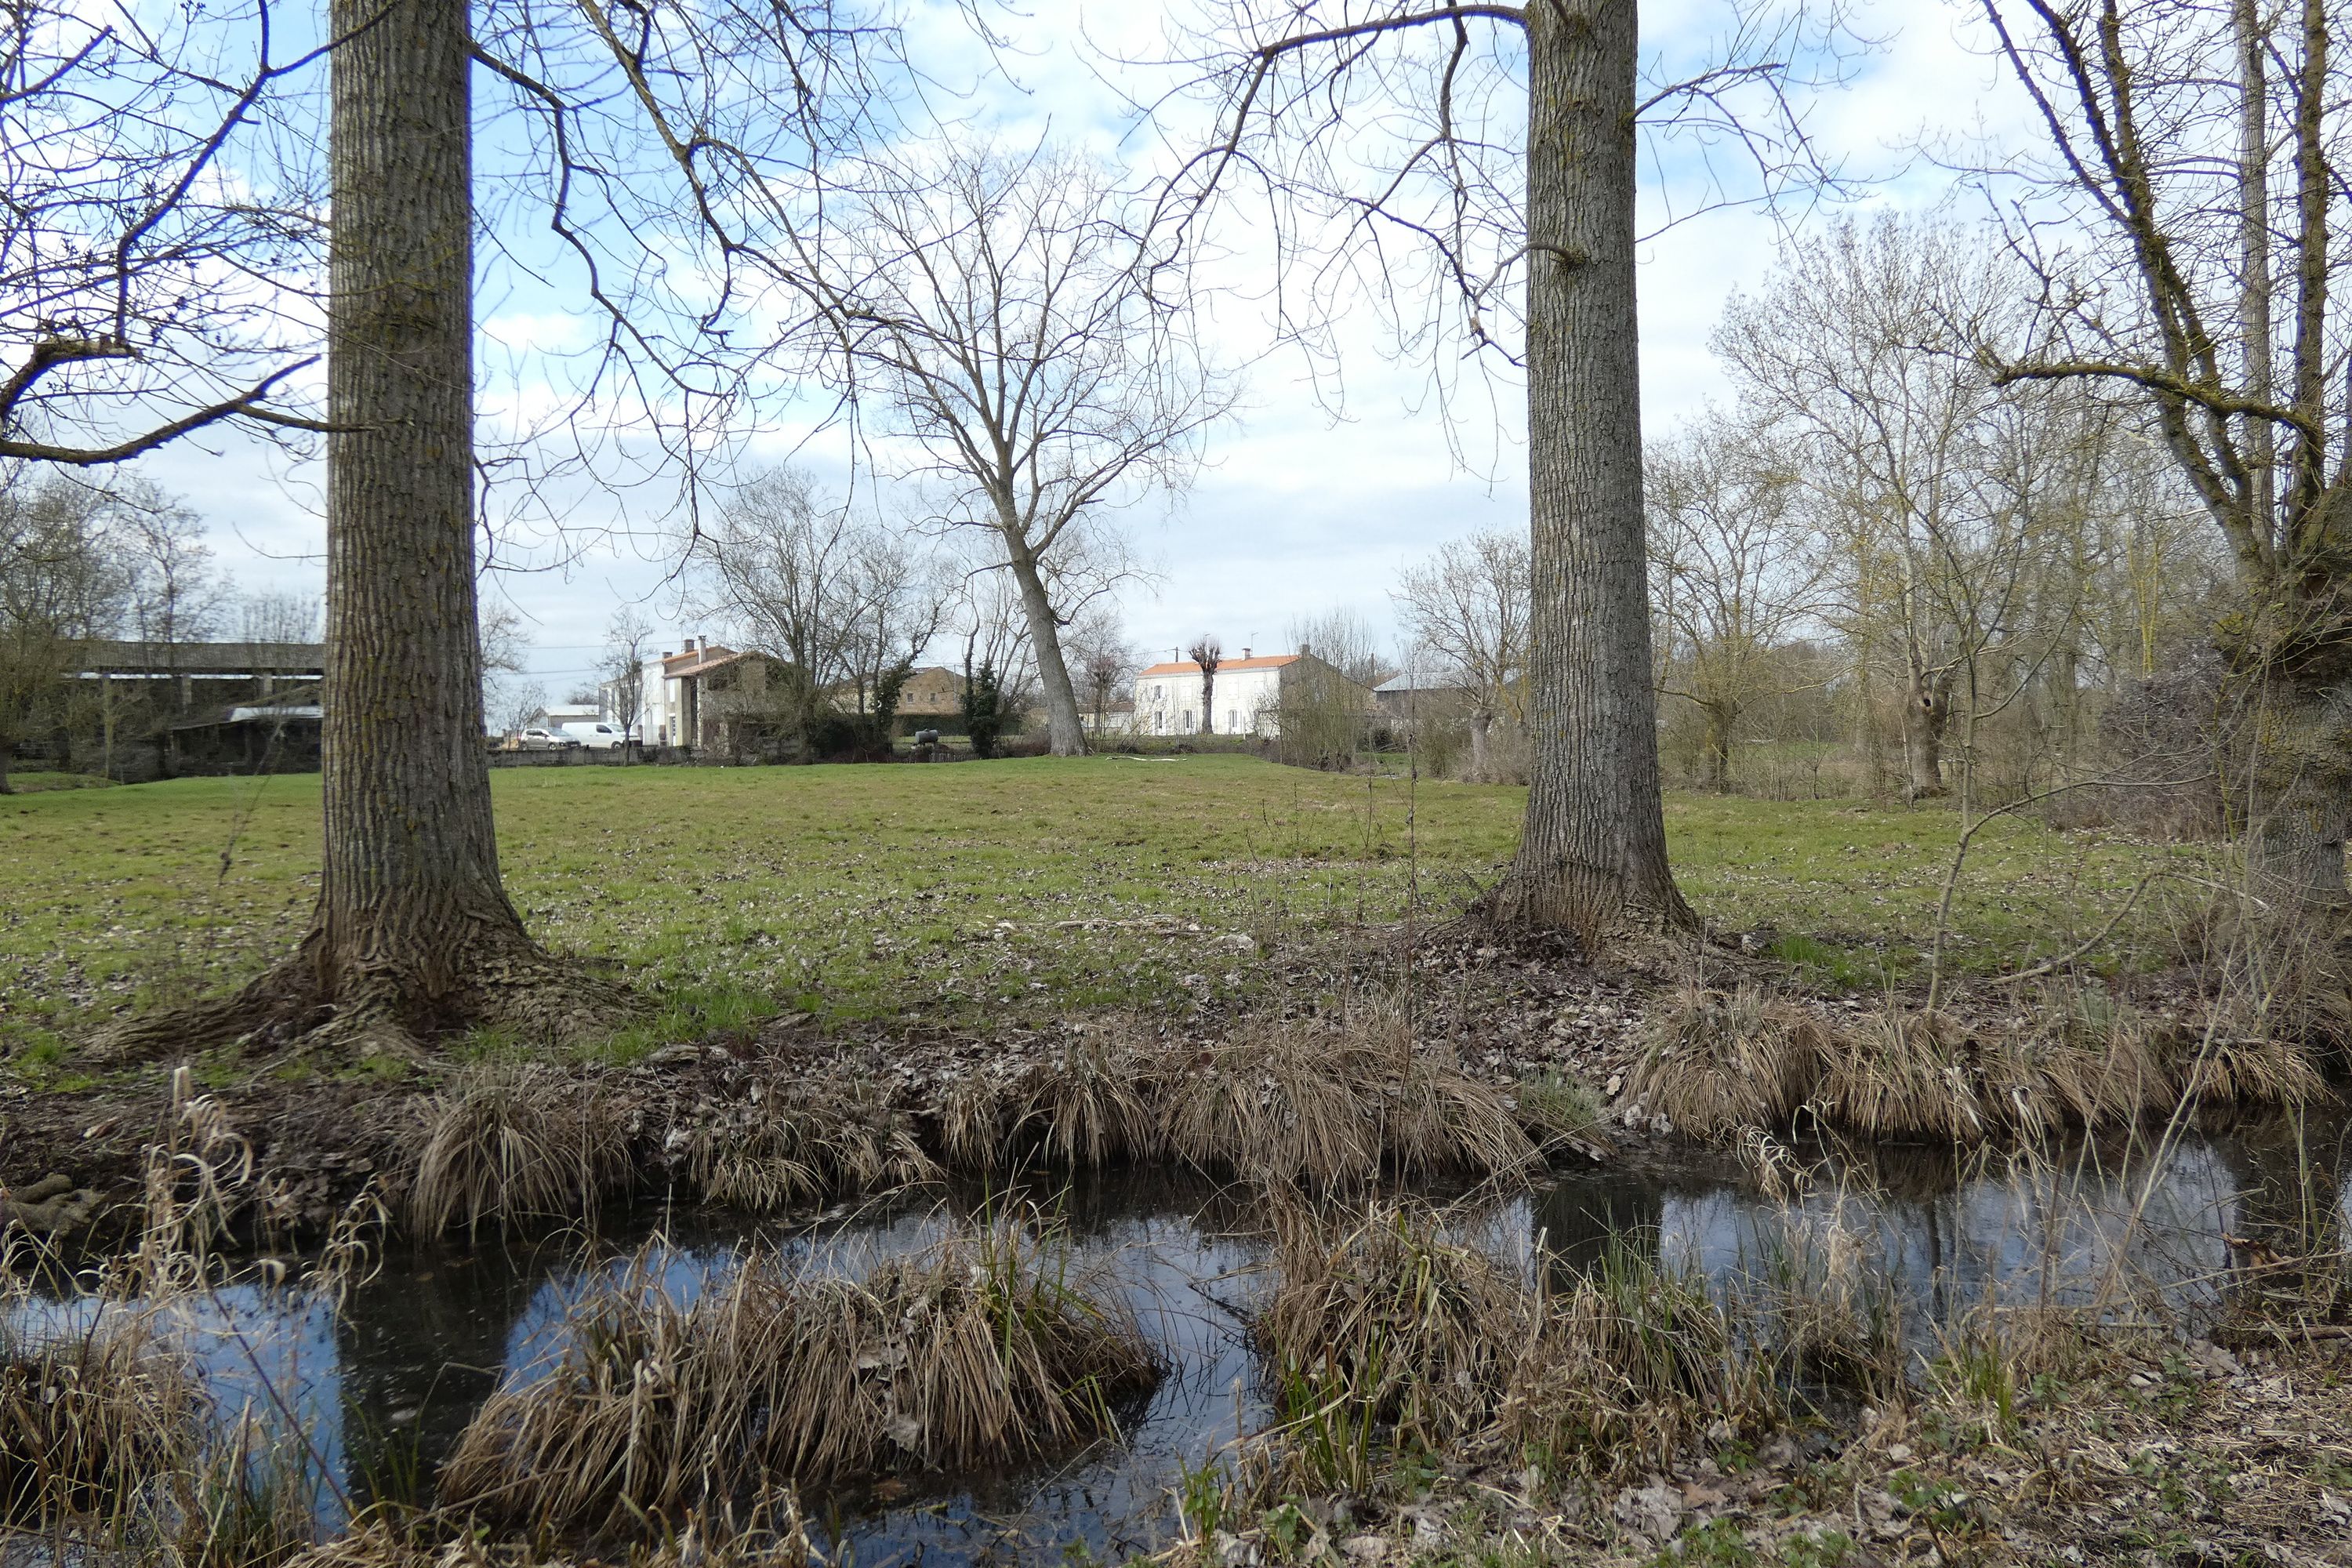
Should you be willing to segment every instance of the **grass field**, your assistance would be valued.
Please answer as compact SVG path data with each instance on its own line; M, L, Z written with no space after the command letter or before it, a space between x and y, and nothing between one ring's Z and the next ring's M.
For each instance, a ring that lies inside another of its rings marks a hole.
M1321 774L1233 755L1162 761L1108 758L891 767L511 770L494 774L507 879L538 934L557 947L615 959L673 1004L671 1016L623 1037L625 1050L703 1018L723 1023L787 1008L835 1021L893 1017L956 1025L1248 990L1256 956L1278 932L1400 920L1412 900L1433 917L1452 913L1512 852L1523 791ZM59 1062L71 1038L108 1014L234 983L291 944L314 894L319 852L315 776L50 791L0 800L0 1042L26 1068ZM1825 978L1857 984L1916 968L1958 826L1950 810L1675 795L1667 805L1673 851L1692 902L1721 930L1771 927ZM2098 927L2157 856L2173 853L2105 833L2054 834L2018 818L1981 834L1955 909L1955 963L1986 970L2068 947ZM2117 940L2148 933L2137 916Z

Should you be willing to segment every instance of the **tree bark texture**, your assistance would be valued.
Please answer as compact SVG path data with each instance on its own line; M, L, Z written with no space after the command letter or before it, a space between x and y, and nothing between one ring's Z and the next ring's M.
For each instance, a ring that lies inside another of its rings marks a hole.
M1055 756L1085 755L1087 744L1075 689L1060 639L1060 624L1052 607L1036 559L1008 529L1004 530L1011 565L1019 591L1035 656L1047 713L1050 750Z
M1636 0L1583 0L1528 6L1529 114L1526 216L1529 243L1526 338L1531 510L1529 701L1532 775L1520 850L1490 908L1505 922L1592 931L1632 911L1683 926L1696 923L1668 869L1659 786L1643 518L1638 330L1634 279Z
M1905 694L1904 733L1906 773L1906 796L1911 800L1939 797L1947 792L1941 767L1941 742L1949 717L1950 700L1948 681L1914 668L1906 677Z
M584 1033L607 1017L617 990L558 965L531 942L501 887L482 715L473 507L469 35L466 0L333 0L331 90L332 228L330 255L327 624L322 693L324 875L311 926L296 954L228 1000L130 1026L110 1042L116 1055L149 1054L253 1031L354 1050L404 1053L441 1030L491 1022L553 1034Z
M333 0L334 26L352 37L333 54L329 399L328 581L322 733L326 863L312 952L322 990L339 998L387 991L410 1013L453 996L486 950L530 946L500 880L483 737L473 505L469 33L464 0Z

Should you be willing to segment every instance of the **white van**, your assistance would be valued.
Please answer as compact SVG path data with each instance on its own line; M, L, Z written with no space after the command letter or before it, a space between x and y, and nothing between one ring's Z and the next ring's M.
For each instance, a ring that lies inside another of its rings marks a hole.
M620 726L603 721L577 721L564 723L562 733L586 749L611 749L625 745L627 737Z

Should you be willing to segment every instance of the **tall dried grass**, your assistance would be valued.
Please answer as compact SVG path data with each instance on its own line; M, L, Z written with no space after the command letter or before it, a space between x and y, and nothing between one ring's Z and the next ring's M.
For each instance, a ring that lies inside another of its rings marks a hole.
M1333 1187L1365 1182L1388 1167L1411 1175L1451 1173L1512 1178L1536 1167L1540 1156L1508 1094L1461 1073L1448 1047L1417 1041L1411 1014L1400 997L1374 993L1312 1018L1246 1018L1221 1041L1168 1063L1160 1075L1170 1146L1178 1156L1205 1171L1231 1173L1258 1186Z
M1626 1095L1696 1137L1735 1140L1752 1126L1777 1131L1806 1119L1865 1137L1966 1142L1998 1136L2038 1137L2064 1128L2119 1126L2168 1114L2180 1104L2302 1106L2326 1094L2325 1084L2306 1049L2277 1036L2224 1030L2220 1012L2203 1022L2152 1018L2108 1003L2095 1008L2062 1004L2027 1021L1973 1027L1954 1014L1891 1005L1834 1026L1794 1002L1744 985L1727 994L1690 984L1666 1000L1653 1015L1642 1055L1629 1077Z
M1736 1339L1730 1320L1699 1277L1665 1268L1637 1246L1617 1243L1569 1287L1548 1299L1519 1357L1499 1412L1504 1438L1541 1469L1619 1480L1674 1468L1679 1457L1711 1428L1748 1436L1782 1419L1783 1407L1766 1372Z
M593 1088L544 1067L495 1065L466 1070L426 1103L420 1156L406 1195L405 1216L425 1236L533 1219L584 1217L602 1198L625 1183L629 1171L627 1140L611 1107Z
M808 1274L772 1252L747 1256L730 1279L682 1303L661 1288L657 1251L645 1250L619 1283L586 1294L572 1309L562 1351L542 1378L499 1390L474 1417L441 1473L444 1498L492 1517L548 1528L624 1529L653 1517L676 1521L778 1479L811 1482L898 1469L971 1467L1047 1452L1116 1432L1119 1406L1149 1391L1164 1373L1161 1360L1129 1311L1093 1280L1072 1277L1060 1238L1031 1219L1002 1219L947 1237L919 1257L886 1263L862 1280Z
M1831 1050L1830 1033L1822 1020L1793 1003L1749 984L1725 994L1687 981L1654 1008L1646 1020L1643 1050L1628 1079L1627 1098L1664 1110L1676 1126L1700 1138L1724 1137L1748 1126L1784 1127L1815 1089Z
M844 1193L924 1184L940 1179L943 1170L925 1149L915 1119L893 1097L889 1084L872 1076L845 1071L795 1079L778 1072L754 1082L747 1097L722 1115L715 1115L693 1130L688 1152L689 1173L704 1195L715 1201L761 1209Z
M52 1334L5 1326L26 1321L29 1309L25 1296L0 1293L0 1522L48 1528L72 1521L109 1522L152 1503L151 1489L192 1467L203 1443L207 1406L190 1363L156 1333L152 1315L121 1308L92 1311L83 1326Z
M1429 1206L1381 1201L1339 1224L1293 1212L1276 1223L1278 1283L1252 1330L1265 1359L1276 1420L1276 1483L1363 1489L1390 1451L1419 1449L1451 1455L1497 1451L1550 1471L1622 1478L1672 1467L1682 1451L1719 1421L1740 1432L1777 1420L1782 1406L1702 1280L1666 1270L1633 1247L1615 1247L1560 1290L1538 1292L1501 1260L1447 1235L1448 1215Z

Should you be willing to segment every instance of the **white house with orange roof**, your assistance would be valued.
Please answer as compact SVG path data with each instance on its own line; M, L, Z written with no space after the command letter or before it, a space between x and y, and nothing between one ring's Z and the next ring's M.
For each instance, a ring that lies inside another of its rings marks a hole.
M1285 699L1310 682L1318 692L1356 687L1366 708L1371 707L1370 694L1303 646L1297 653L1259 656L1244 647L1239 658L1220 660L1207 687L1208 733L1271 737L1278 732ZM1136 676L1132 732L1140 735L1180 735L1203 733L1204 681L1201 666L1196 661L1181 659L1147 666Z

